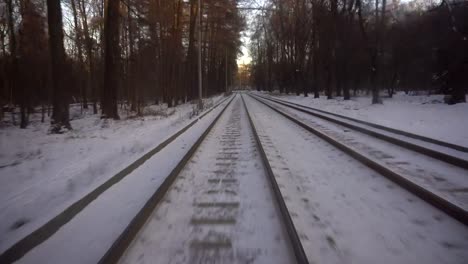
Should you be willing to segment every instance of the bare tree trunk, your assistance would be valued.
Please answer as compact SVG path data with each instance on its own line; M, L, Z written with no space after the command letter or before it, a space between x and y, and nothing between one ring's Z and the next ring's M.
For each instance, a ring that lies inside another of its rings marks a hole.
M83 58L81 35L82 33L80 24L78 22L78 17L76 5L75 0L70 0L73 15L75 31L76 36L75 37L75 44L77 48L78 53L79 69L79 88L81 92L82 100L82 105L84 109L88 109L87 96L87 91L86 86L84 87L83 88L82 71L84 63L83 62Z
M10 93L13 94L14 87L19 87L20 105L21 117L20 128L26 128L27 124L25 114L24 115L25 110L23 86L19 81L18 75L19 73L18 60L16 40L14 25L13 16L13 4L12 0L6 0L8 16L8 25L10 48L11 63L9 89L10 87Z
M61 133L63 128L71 129L69 121L69 102L68 93L65 87L65 78L64 74L68 73L67 70L65 60L65 53L63 41L63 33L62 16L60 0L47 0L49 36L49 41L51 58L52 74L53 100L53 110L51 126L51 133Z
M119 83L119 70L120 50L119 43L120 37L119 26L120 22L119 11L120 0L108 0L105 17L105 27L104 31L105 41L105 51L104 55L105 61L103 94L102 103L102 118L108 118L119 119L117 104L117 90Z
M127 79L128 83L127 84L130 94L131 108L130 106L131 111L136 111L139 113L139 109L137 110L139 107L138 103L139 89L139 85L135 84L134 79L135 73L134 75L135 68L134 70L135 65L134 50L134 37L133 24L133 20L130 7L128 7L127 17L128 21L128 33L129 51L128 60L127 75Z
M93 52L92 51L93 43L89 32L87 15L86 13L84 0L78 0L79 8L82 18L83 32L85 39L86 53L88 65L87 89L91 91L93 99L93 113L97 115L97 105L98 95L95 83L94 74L95 69L94 64Z
M378 45L379 39L378 34L379 36L378 30L376 30L376 42L372 47L370 41L364 26L364 21L362 15L362 4L361 0L357 0L356 2L358 9L358 14L359 22L361 30L364 40L367 45L367 49L370 59L371 65L371 73L370 77L371 81L372 101L372 104L382 103L379 96L379 90L377 86L378 60ZM376 25L379 25L378 20L379 15L378 6L378 0L374 0L376 1Z

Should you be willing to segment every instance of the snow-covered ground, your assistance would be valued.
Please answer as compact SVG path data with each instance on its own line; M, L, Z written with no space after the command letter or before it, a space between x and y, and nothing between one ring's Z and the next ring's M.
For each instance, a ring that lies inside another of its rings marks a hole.
M281 218L278 210L275 210L275 200L270 190L270 186L257 149L240 95L231 104L181 173L161 204L157 207L122 258L120 263L293 263L293 257L289 248L287 234L281 226Z
M275 176L310 263L458 263L465 263L468 256L468 228L428 204L329 144L249 97L245 96L246 103Z
M443 95L407 95L403 92L399 92L392 98L383 98L383 104L372 105L370 97L366 96L352 97L351 100L345 101L341 98L337 98L328 100L323 96L315 100L312 96L307 97L292 95L281 95L277 93L272 93L279 98L323 110L398 129L468 147L468 103L463 103L452 105L443 104Z
M462 191L468 186L467 171L464 169L447 163L420 153L411 151L394 144L345 127L316 117L305 113L288 108L282 105L261 99L261 101L290 116L302 122L352 149L360 154L369 158L375 162L402 175L410 181L422 187L467 210L468 210L468 196ZM468 153L460 152L452 149L449 153L456 157L463 158L468 160ZM409 139L409 141L418 144L424 143L417 140ZM429 143L428 149L433 149L433 145ZM445 149L445 147L435 145L441 149ZM395 137L390 133L388 133L390 137Z
M75 263L79 264L86 263L97 263L127 226L131 220L139 211L186 154L190 148L206 129L229 101L224 101L221 105L212 111L179 136L170 144L163 148L130 174L103 193L48 239L27 253L18 263Z
M194 105L187 103L171 109L163 106L149 106L144 109L144 117L135 118L127 115L126 111L122 111L120 120L101 120L99 115L92 115L86 112L82 114L79 107L71 107L71 123L73 130L63 134L48 134L49 120L43 123L40 122L40 114L32 115L30 126L26 129L20 129L9 124L10 116L7 115L0 129L0 253L13 243L37 228L59 213L75 201L79 199L186 125L193 119ZM222 99L222 95L207 99L205 105L210 106Z

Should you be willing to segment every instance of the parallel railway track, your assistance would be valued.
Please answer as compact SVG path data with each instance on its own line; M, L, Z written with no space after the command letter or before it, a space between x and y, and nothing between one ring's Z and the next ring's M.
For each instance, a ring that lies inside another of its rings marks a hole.
M468 160L457 156L468 157L466 153L468 150L467 148L446 142L426 137L399 130L360 120L344 116L305 106L263 96L253 95L261 99L266 100L307 114L354 130L405 148L464 169L468 169Z
M365 151L357 150L353 145L354 142L341 139L337 139L337 133L330 131L319 126L315 126L306 120L300 118L280 107L276 103L287 107L297 111L304 112L316 116L316 114L294 106L284 103L280 103L276 100L268 99L254 95L248 94L255 100L308 131L326 141L380 174L386 177L437 208L466 225L468 225L468 215L466 197L462 196L460 201L449 199L440 189L434 188L430 189L416 182L408 175L396 169L398 164L394 167L389 166L381 160L371 157ZM467 174L464 166L456 171L460 171L459 178L462 181ZM462 191L458 192L458 189L454 189L452 193L463 193ZM337 121L341 125L350 128L353 126L345 125ZM327 116L326 120L332 122L336 122L331 120ZM388 158L384 156L383 159ZM446 162L447 160L441 159Z
M68 223L78 214L82 211L102 194L110 188L121 181L131 173L143 164L149 159L168 145L174 141L182 134L195 125L199 120L203 118L213 110L228 100L232 99L232 97L226 97L218 102L212 107L171 136L126 167L115 175L110 178L99 186L70 205L57 215L35 230L18 241L0 254L0 263L11 263L19 259L36 247L51 237L61 228Z
M292 220L262 147L243 98L237 98L236 105L237 112L233 112L223 134L215 139L222 147L211 162L216 169L205 173L214 176L207 178L204 184L198 175L197 181L193 180L192 185L184 189L182 184L172 185L179 176L182 182L187 181L190 166L195 163L208 161L201 161L196 157L204 154L199 149L206 139L223 115L228 115L224 111L219 114L210 126L194 145L161 187L156 192L119 238L98 263L130 263L135 260L132 256L136 254L143 258L145 250L141 243L148 240L145 230L156 230L150 226L152 221L158 221L157 229L163 228L165 221L160 219L176 214L178 219L169 223L183 221L185 225L174 228L185 230L188 224L191 235L180 246L178 253L185 250L191 252L189 256L173 256L185 259L181 262L200 263L237 263L255 259L261 253L248 251L253 249L239 249L241 242L235 240L236 236L239 241L247 240L247 234L242 235L236 234L235 230L244 229L251 225L248 220L241 220L259 214L253 219L260 230L271 223L260 221L265 207L261 206L250 213L241 213L252 209L257 200L248 197L255 197L255 192L262 192L248 187L250 181L255 182L259 179L247 178L248 172L243 173L241 169L256 160L242 160L243 155L260 152L261 164L268 176L268 180L273 198L266 201L275 201L276 205L272 205L277 212L283 231L278 231L285 234L288 251L294 260L288 260L298 263L309 263ZM175 207L185 208L188 199L175 199L180 202L170 207L164 207L162 201L170 199L188 191L190 193L197 193L193 197L193 215L184 221ZM241 139L242 135L239 128L242 122L250 127L253 135L249 141L250 147L246 150L246 139ZM242 121L240 111L245 111L249 121ZM263 220L274 221L271 214ZM157 210L165 211L164 215L158 215ZM196 187L205 188L203 192L197 191ZM256 247L262 248L262 243L251 246ZM175 235L168 239L178 239L175 231ZM254 173L248 177L259 177ZM263 236L273 235L264 232ZM161 250L167 247L159 245ZM244 201L237 195L242 195ZM257 232L256 228L250 232ZM221 128L217 127L218 134Z
M308 207L311 192L303 192L302 196L296 196L295 192L302 192L301 184L293 181L292 177L307 178L307 175L295 175L287 159L298 159L292 155L282 157L282 152L274 152L276 142L271 141L264 126L269 123L263 121L256 111L282 116L283 126L298 134L303 133L303 144L315 147L308 139L311 133L318 137L322 145L330 144L358 161L367 167L397 184L461 223L453 222L461 226L468 225L468 214L463 200L458 204L436 189L426 188L401 171L368 154L353 141L319 123L315 123L297 113L307 114L364 134L406 149L407 144L400 144L371 132L362 131L362 127L339 120L335 123L330 116L318 116L307 109L274 99L242 93L234 96L204 129L168 176L146 202L102 257L98 263L136 263L145 258L151 262L168 260L183 263L251 263L257 260L262 263L306 263L317 261L318 241L310 240L313 224L321 221L319 216L300 210ZM13 252L10 248L9 255L2 255L0 261L12 262L28 251ZM447 162L446 157L440 160L462 172L466 169L461 163ZM327 235L325 244L336 250L337 246L333 238ZM23 240L22 250L32 249L34 244L26 244ZM119 177L124 177L136 168L131 167ZM289 128L289 120L293 123L301 128ZM437 155L426 155L428 159L438 159ZM408 150L424 154L411 146ZM40 239L47 239L44 233Z

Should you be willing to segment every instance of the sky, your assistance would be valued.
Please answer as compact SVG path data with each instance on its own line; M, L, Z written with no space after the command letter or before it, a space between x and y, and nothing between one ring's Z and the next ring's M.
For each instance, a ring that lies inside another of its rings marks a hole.
M245 64L250 64L252 60L249 50L250 41L250 37L252 33L251 25L253 25L252 20L255 19L254 16L256 13L261 12L258 10L241 10L246 17L247 26L246 30L242 32L243 35L241 39L242 41L242 48L241 46L242 55L238 55L237 62L238 65ZM238 6L245 7L254 7L256 8L260 7L265 6L268 0L244 0L239 2Z
M248 43L250 43L250 36L243 36L242 39L242 43L243 43L241 48L242 52L242 56L241 54L237 59L237 63L238 65L245 64L250 64L252 60L248 47Z

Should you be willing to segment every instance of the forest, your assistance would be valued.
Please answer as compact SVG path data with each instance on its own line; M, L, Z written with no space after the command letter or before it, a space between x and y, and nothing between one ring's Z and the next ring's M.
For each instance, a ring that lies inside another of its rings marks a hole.
M166 103L169 107L198 98L198 56L200 56L203 97L225 91L227 85L231 84L237 71L236 59L241 45L240 35L245 26L245 22L234 0L203 0L199 8L197 0L6 0L0 4L0 107L0 118L11 111L13 121L22 128L27 128L30 113L42 112L42 121L45 115L52 115L51 132L59 133L65 129L70 129L69 114L70 104L80 104L83 109L92 108L93 112L103 118L119 119L118 108L124 106L140 116L143 105L150 103ZM18 118L12 113L19 108Z
M381 103L380 92L390 97L397 91L413 92L422 90L446 94L446 103L453 104L465 101L468 84L468 1L455 0L429 1L371 0L270 0L261 13L257 14L254 32L250 49L253 63L251 72L254 85L258 90L270 90L277 89L282 93L293 93L307 95L312 92L316 99L323 92L327 98L341 97L348 101L354 93L364 92L372 95L372 103Z

